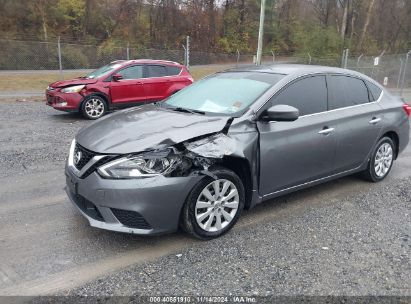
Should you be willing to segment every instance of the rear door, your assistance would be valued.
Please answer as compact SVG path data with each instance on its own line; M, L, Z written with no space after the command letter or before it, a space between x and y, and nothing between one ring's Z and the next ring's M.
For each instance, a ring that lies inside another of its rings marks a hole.
M144 86L143 73L143 65L134 65L132 66L128 66L122 69L116 73L122 76L123 78L117 81L111 80L110 85L110 89L111 99L113 104L135 102L140 102L145 101L146 97Z
M330 93L330 110L332 110L333 122L336 127L336 133L338 137L337 153L335 162L337 171L341 172L357 168L364 163L380 135L382 128L383 113L381 108L371 93L362 79L352 76L338 74L334 75L329 75Z
M169 96L167 93L169 88L172 83L170 77L168 77L168 73L165 65L151 64L146 64L145 67L145 92L147 97L147 101L153 102L162 100Z
M328 97L326 75L315 75L296 80L274 96L265 107L280 104L290 105L300 110L300 116L296 121L288 122L270 122L258 121L257 124L260 135L260 194L266 195L320 178L330 175L334 170L334 163L337 143L336 136L334 132L335 126L330 123L327 108L327 101Z

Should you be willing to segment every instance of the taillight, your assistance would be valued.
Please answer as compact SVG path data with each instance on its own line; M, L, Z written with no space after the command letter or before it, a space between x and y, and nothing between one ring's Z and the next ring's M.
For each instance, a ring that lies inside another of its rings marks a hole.
M411 106L407 104L405 104L404 103L403 108L409 118L411 115Z

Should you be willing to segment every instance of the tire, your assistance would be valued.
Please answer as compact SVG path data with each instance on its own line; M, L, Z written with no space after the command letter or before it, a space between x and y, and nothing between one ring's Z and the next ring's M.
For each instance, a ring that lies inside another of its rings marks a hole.
M86 98L82 103L81 108L81 112L84 117L91 120L95 120L105 115L107 111L108 107L106 102L102 97L95 95L91 95Z
M182 211L181 222L181 226L186 232L199 239L206 240L219 237L228 232L234 225L240 216L245 204L245 193L243 184L241 180L233 171L220 167L210 171L217 177L217 181L213 177L205 176L200 182L195 185L188 196ZM215 193L214 186L218 184L219 191L226 190L217 198L233 196L226 200L208 200L204 194L205 189L209 190L209 194L214 198ZM206 216L201 220L196 220L202 216ZM206 226L208 222L210 227ZM237 209L234 208L237 204Z
M384 137L379 140L374 149L369 162L367 169L363 173L363 177L367 180L373 182L378 182L383 180L389 173L391 171L395 156L397 147L391 138L387 137ZM382 157L383 159L379 162L381 167L378 167L377 159Z

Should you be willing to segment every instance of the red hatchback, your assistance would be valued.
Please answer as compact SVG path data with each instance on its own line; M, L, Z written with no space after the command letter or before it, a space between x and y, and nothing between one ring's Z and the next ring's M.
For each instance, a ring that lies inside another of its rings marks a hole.
M116 61L100 68L83 77L70 80L58 81L51 84L47 87L46 94L47 105L51 106L58 110L69 112L81 112L87 119L97 119L104 115L109 110L141 104L160 101L194 82L186 67L177 63L169 61L153 60L129 60L127 61Z

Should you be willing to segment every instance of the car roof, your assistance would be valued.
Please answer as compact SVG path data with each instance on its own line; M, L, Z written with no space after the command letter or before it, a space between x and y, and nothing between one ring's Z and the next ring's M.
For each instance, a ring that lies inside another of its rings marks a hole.
M256 66L254 65L244 66L227 70L223 72L238 71L243 71L268 73L289 75L292 76L297 76L314 73L337 73L350 74L359 76L363 77L364 75L360 73L351 70L334 67L314 65L292 64L288 64L276 63L278 64Z
M124 65L135 63L146 64L162 64L171 65L182 66L178 63L173 61L163 60L145 59L136 59L134 60L120 60L112 62L113 63L120 63Z
M329 73L342 74L354 76L359 77L372 83L383 89L381 85L376 81L368 76L353 70L346 69L335 67L324 66L316 65L292 64L284 63L274 63L276 64L258 66L254 65L248 65L226 70L221 72L256 72L277 74L281 74L286 75L291 78L297 78L304 75L322 73Z

